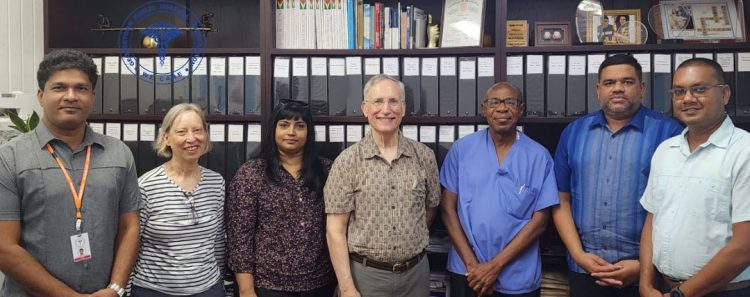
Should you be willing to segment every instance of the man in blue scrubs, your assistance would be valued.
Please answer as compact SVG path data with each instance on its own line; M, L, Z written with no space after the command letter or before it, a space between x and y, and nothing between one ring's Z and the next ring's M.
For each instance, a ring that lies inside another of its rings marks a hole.
M555 156L555 173L560 196L560 206L552 210L554 223L569 253L568 264L570 271L570 295L577 297L598 297L603 296L638 297L639 253L639 241L646 213L637 200L642 196L649 174L651 157L659 144L666 139L679 133L681 128L675 121L641 105L645 87L642 77L642 70L636 59L627 55L614 55L607 58L600 66L598 75L597 94L602 109L590 113L568 125L561 135Z
M458 140L449 151L440 173L440 180L444 188L442 195L442 217L453 244L449 254L448 265L451 281L451 297L475 296L540 296L541 270L538 237L544 231L550 215L548 208L559 203L552 158L545 148L515 128L524 110L525 105L519 90L509 83L499 83L492 86L487 92L481 107L489 127Z

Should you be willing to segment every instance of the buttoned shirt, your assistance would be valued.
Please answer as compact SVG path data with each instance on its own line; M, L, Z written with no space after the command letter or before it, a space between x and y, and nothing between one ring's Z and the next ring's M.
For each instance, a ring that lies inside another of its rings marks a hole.
M254 285L261 288L289 292L301 292L323 287L333 281L333 271L326 243L325 229L326 219L322 191L307 188L304 179L296 179L284 169L277 169L278 183L267 183L266 161L262 159L254 159L245 163L238 171L231 183L227 204L227 234L229 246L228 261L231 269L236 273L253 273ZM321 159L322 166L330 170L331 160Z
M644 208L653 214L652 242L653 246L653 263L661 273L677 279L687 279L693 276L705 266L732 237L732 224L750 220L750 147L750 134L734 126L730 118L726 117L723 123L706 141L691 152L686 138L687 128L681 135L671 138L658 147L652 161L652 173L641 201ZM731 282L741 281L750 279L750 268L747 268Z
M530 221L533 213L559 203L552 158L545 148L522 133L517 131L517 137L501 164L498 161L494 142L488 130L484 129L462 138L453 144L441 168L440 181L447 190L458 195L457 211L461 227L473 251L480 263L488 262L503 250ZM539 288L541 284L541 265L538 241L533 244L520 254L501 271L495 286L498 291L505 294L521 294L530 292ZM448 271L462 275L466 273L465 265L452 246L448 258Z
M439 204L440 190L436 160L433 151L423 144L407 138L399 133L397 157L389 163L385 161L370 133L365 138L343 151L334 162L324 189L326 213L351 213L348 225L347 238L349 250L378 261L395 262L406 260L422 252L429 242L429 234L426 218L426 208L433 208Z
M78 292L91 293L108 286L113 262L120 214L138 210L139 198L136 170L131 152L125 144L117 139L95 133L87 126L83 143L72 151L67 144L53 136L43 122L33 131L22 135L0 147L0 220L22 221L20 243L50 274ZM88 233L90 243L91 259L79 262L73 262L70 237L78 233L75 228L75 208L71 192L60 168L46 148L47 143L51 144L69 173L77 191L82 175L87 145L92 145L90 166L82 204L82 232ZM12 279L6 278L0 295L5 297L30 296Z
M627 124L615 133L611 131L601 110L589 114L571 123L562 132L555 156L555 170L559 192L570 192L572 216L585 252L593 253L612 263L628 259L637 259L639 255L640 234L646 214L638 201L646 186L650 170L651 157L657 146L663 141L679 133L682 129L675 121L642 106ZM586 272L568 256L568 267L575 272L584 273Z

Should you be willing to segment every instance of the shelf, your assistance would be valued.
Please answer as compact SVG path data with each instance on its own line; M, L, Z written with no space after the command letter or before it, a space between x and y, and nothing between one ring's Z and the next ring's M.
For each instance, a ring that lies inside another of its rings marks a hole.
M336 49L328 50L306 49L272 49L271 54L275 56L290 55L319 56L399 56L422 55L483 55L481 54L491 55L495 54L496 48L490 47L463 47L461 48L435 48L413 49Z
M255 55L259 55L262 51L258 48L205 48L204 53L208 55L230 54ZM118 55L124 51L119 48L76 48L76 49L92 55ZM168 55L189 55L193 53L193 48L169 48L167 54ZM145 48L136 48L128 50L130 53L138 55L157 55L155 47L151 49ZM57 49L55 48L49 48L50 51Z
M744 47L750 47L750 43L683 43L681 44L656 44L634 45L619 45L615 46L605 45L586 45L564 46L538 47L519 47L507 48L507 54L546 53L585 53L608 52L639 52L646 51L650 52L659 51L682 51L686 52L699 51L735 51L739 48Z
M162 122L164 115L154 115L152 114L148 115L126 114L117 115L113 114L93 114L89 116L88 120L97 122L104 121L131 122ZM262 117L258 115L207 115L207 122L241 123L260 122Z

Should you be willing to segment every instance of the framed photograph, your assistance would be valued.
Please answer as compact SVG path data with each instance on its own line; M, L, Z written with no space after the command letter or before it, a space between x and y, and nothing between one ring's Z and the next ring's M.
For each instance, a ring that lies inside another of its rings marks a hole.
M571 36L572 32L570 29L570 22L535 22L535 42L534 46L571 46Z
M664 1L660 2L660 12L664 38L665 39L707 40L728 39L744 39L744 34L743 30L745 26L743 19L739 16L734 0L683 0L681 1Z
M594 30L586 37L592 39L588 42L600 42L607 45L622 44L641 44L642 39L640 26L641 22L641 13L640 9L624 9L622 10L604 10L602 16L591 16L592 23L590 27Z
M442 29L440 41L440 47L462 47L481 46L485 9L485 0L443 0L442 11Z

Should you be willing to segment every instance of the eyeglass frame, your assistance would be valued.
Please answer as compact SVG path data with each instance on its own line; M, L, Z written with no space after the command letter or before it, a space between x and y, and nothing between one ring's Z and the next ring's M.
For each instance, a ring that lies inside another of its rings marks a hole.
M511 97L507 97L509 98L487 98L481 103L491 109L495 109L501 107L499 106L504 105L508 108L520 108L524 104L523 100L521 100L517 98ZM509 99L517 103L514 104L508 104ZM496 101L496 105L489 102L492 101Z
M191 219L192 225L197 225L199 221L199 219L197 211L195 207L194 197L193 195L183 191L183 195L186 200L185 203L189 206L191 214Z
M392 98L386 99L388 100L381 98L377 98L375 99L365 99L364 101L370 104L371 104L377 108L382 108L386 105L387 105L391 108L402 107L402 106L405 102L405 101L401 99Z
M699 85L686 88L679 87L668 90L668 95L669 93L671 99L675 101L682 101L688 93L695 98L701 98L705 97L705 93L709 91L710 89L718 87L727 87L729 84L716 84L712 85ZM685 92L684 94L678 96L675 93L676 90L681 90ZM698 93L694 91L698 88L706 88L702 92Z

